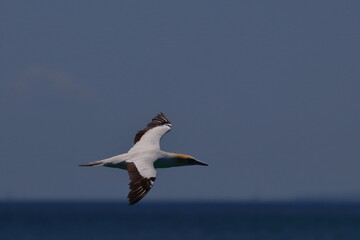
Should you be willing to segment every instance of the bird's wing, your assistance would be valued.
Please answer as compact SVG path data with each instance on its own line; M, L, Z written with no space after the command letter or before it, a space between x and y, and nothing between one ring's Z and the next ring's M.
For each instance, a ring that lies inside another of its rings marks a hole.
M130 191L128 195L129 205L133 205L142 199L150 190L156 178L156 170L151 162L141 161L137 161L135 162L131 162L127 163L127 168L130 179L129 187Z
M160 113L152 119L152 120L144 129L139 131L136 135L134 139L134 146L137 145L142 145L148 147L160 148L159 143L162 136L171 129L171 124L169 120L167 119L163 113Z

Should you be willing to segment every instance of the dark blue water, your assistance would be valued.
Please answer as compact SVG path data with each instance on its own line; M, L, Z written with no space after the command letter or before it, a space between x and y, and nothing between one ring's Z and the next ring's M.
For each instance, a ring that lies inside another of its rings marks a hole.
M99 203L63 202L55 203L38 202L34 203L0 203L0 240L60 239L75 240L88 239L150 239L226 239L259 240L276 240L280 239L289 240L330 240L334 239L345 240L360 240L360 204L343 203L339 204L311 203L143 203L130 207L122 203Z

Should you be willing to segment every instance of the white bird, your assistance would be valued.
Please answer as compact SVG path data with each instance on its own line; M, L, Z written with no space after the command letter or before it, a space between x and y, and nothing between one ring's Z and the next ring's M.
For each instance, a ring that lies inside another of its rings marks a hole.
M160 150L160 140L164 134L171 130L171 122L161 113L154 117L147 127L137 133L134 140L134 146L126 153L102 160L80 165L78 166L103 166L123 169L128 171L130 179L129 187L130 191L128 195L129 205L133 205L142 199L149 191L153 185L157 175L155 168L164 168L193 165L200 165L207 166L209 165L196 159L190 155L171 153Z

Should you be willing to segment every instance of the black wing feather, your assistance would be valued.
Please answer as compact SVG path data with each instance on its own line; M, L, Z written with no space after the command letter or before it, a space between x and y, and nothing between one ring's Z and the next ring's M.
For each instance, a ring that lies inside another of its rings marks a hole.
M148 178L141 176L136 166L132 161L131 163L127 163L127 167L129 176L130 177L130 181L129 185L130 191L128 195L129 205L132 205L136 203L142 199L150 190L156 178L154 177Z
M170 124L170 122L165 116L163 113L159 113L161 114L156 115L149 124L148 123L145 129L139 131L136 135L134 139L134 144L136 144L147 131L155 127L167 124Z

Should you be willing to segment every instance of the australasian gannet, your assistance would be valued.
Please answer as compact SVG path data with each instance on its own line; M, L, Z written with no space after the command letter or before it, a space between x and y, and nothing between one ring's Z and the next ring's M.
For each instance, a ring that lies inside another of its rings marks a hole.
M130 179L129 187L130 191L128 195L129 205L133 205L142 199L149 191L153 185L157 175L155 168L164 168L194 165L200 165L207 166L209 165L196 159L190 155L171 153L160 150L160 140L164 134L171 130L171 124L164 114L160 113L152 119L152 121L142 130L141 130L136 134L133 147L126 153L102 160L80 165L78 166L103 166L123 169L128 171Z

